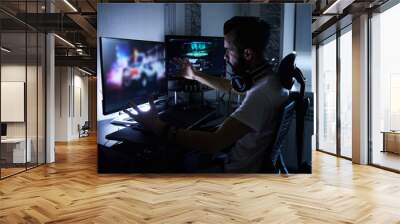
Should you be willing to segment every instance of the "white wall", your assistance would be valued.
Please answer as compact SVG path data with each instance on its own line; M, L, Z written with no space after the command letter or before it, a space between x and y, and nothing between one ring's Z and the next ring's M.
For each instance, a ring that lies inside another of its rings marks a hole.
M14 81L25 82L26 84L25 74L26 76L26 69L31 70L32 68L30 67L26 68L25 65L11 64L7 65L2 65L1 68L1 81ZM25 129L26 123L24 122L10 122L12 123L7 123L7 136L10 137L25 137ZM7 108L1 108L1 110L7 110Z
M311 59L312 61L312 88L311 90L314 94L313 100L314 100L313 104L316 108L316 80L317 72L316 51L316 47L314 44L312 47ZM315 150L316 148L316 134L314 134L312 137L312 150ZM316 109L315 107L314 110L314 118L313 127L314 133L316 133Z
M218 36L223 37L223 26L224 22L234 16L238 15L240 11L239 9L239 5L235 4L212 4L201 4L201 35L206 36Z
M311 5L307 4L285 4L284 7L283 19L282 38L281 42L282 46L282 58L293 51L296 51L297 55L296 60L296 64L301 70L306 79L306 91L311 91L312 87L312 76L311 72L312 68L311 61L311 46L312 40L311 23L312 13L311 9Z
M26 70L25 64L23 65L13 64L10 64L6 65L2 65L1 68L1 81L20 81L25 82L26 80L25 81ZM32 66L28 66L27 70L31 70L32 68Z
M282 18L283 22L283 26L281 30L281 42L282 48L281 58L282 58L293 51L294 51L294 38L295 18L295 5L293 4L284 4L283 9Z
M75 69L74 74L74 80L73 84L74 86L74 90L73 94L75 94L75 95L71 97L75 100L72 104L74 104L74 109L73 118L71 121L71 134L72 138L78 138L79 136L78 127L78 123L81 127L85 122L86 121L88 121L88 105L89 107L88 98L88 77L86 76L81 76L84 74ZM80 103L80 110L78 109ZM82 102L77 102L80 100ZM77 92L80 90L80 93Z
M185 17L185 3L173 3L169 4L165 4L165 10L164 14L165 18L165 29L164 27L165 34L181 35L185 35L185 21L186 20L180 19Z
M24 114L26 109L26 119L22 122L7 122L7 137L14 138L25 138L25 134L29 140L30 139L32 155L32 161L36 161L36 153L39 153L39 162L44 163L44 117L43 113L44 105L44 98L43 79L44 75L41 67L22 64L3 64L1 67L1 81L24 82L26 87L26 106L24 105L21 112ZM10 110L10 108L1 108L2 111L6 110ZM24 89L22 93L23 95L25 90Z
M84 74L75 68L69 67L56 67L55 74L56 72L55 90L55 119L56 123L55 130L55 141L67 141L79 138L78 128L78 124L82 126L86 120L88 122L88 78L84 76ZM76 105L81 105L82 115L80 112ZM76 97L80 95L80 97Z
M6 65L1 65L1 81L11 81L26 82L25 75L27 70L28 74L36 73L36 67L32 66L28 66L15 64L10 64ZM8 123L7 130L7 135L10 137L25 137L25 127L26 121L24 122L12 122ZM35 100L36 100L36 88L34 89L30 88L26 90L31 90L34 92L28 92L27 95L28 99L27 100L27 104ZM32 119L31 114L27 114L29 123ZM1 108L1 110L7 110L7 108ZM32 127L28 124L28 128ZM36 113L34 117L36 119ZM35 106L36 109L36 103ZM29 129L28 132L29 135ZM35 84L36 86L36 81Z
M311 91L312 78L311 71L311 58L312 38L311 23L312 13L310 4L296 4L296 27L295 46L295 50L297 54L296 60L296 64L301 70L306 79L306 91Z
M202 3L201 6L201 35L206 36L218 36L223 37L223 25L226 21L234 16L261 16L260 4L253 4L221 3L218 4L214 3Z
M144 40L157 41L164 41L164 4L122 4L105 3L101 4L98 4L97 23L98 28L97 33L97 37L109 37ZM102 109L102 95L101 74L101 70L99 50L97 47L97 69L98 73L97 80L98 80L97 87L97 110L98 120L102 120L113 117L115 115L104 116Z
M69 115L68 112L69 102L68 104L69 97L68 92L69 84L68 67L56 67L55 70L56 75L55 78L55 117L55 125L56 123L55 132L55 141L68 141L68 130L67 119Z

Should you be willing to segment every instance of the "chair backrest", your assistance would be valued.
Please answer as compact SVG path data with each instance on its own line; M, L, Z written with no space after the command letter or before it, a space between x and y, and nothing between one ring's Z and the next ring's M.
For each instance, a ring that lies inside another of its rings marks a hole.
M85 121L84 126L83 124L82 129L89 129L90 128L89 123L89 121Z
M304 131L305 115L310 104L310 99L305 97L305 84L306 80L300 69L295 65L296 54L297 53L293 52L284 57L280 63L279 67L278 74L281 79L282 86L290 90L296 80L300 86L300 90L297 94L296 92L290 94L291 96L290 98L295 102L296 122L296 134L297 156L297 162L298 172L309 172L311 169L309 164L303 163L303 157L302 159L304 148Z
M304 150L306 150L304 147L304 142L305 134L304 136L305 121L305 117L308 110L308 108L310 104L310 98L306 97L304 97L304 93L298 92L291 92L290 95L291 101L292 99L295 103L296 119L296 136L297 158L297 170L295 170L295 172L300 173L310 173L311 169L310 164L305 163L303 160L303 156Z
M269 149L266 150L262 171L262 172L287 173L287 171L282 155L283 146L287 140L287 136L295 113L295 102L290 99L284 107L280 123L273 146Z
M287 169L282 154L283 148L287 140L290 127L295 114L296 114L296 138L298 167L303 166L302 160L303 148L304 124L305 114L310 103L309 99L304 97L305 95L305 82L306 80L300 69L295 65L296 53L293 52L284 57L281 61L277 73L283 87L290 91L296 80L300 87L300 91L297 93L291 93L288 103L284 107L279 127L276 136L274 144L271 148L266 150L263 167L261 172L283 172L287 173Z

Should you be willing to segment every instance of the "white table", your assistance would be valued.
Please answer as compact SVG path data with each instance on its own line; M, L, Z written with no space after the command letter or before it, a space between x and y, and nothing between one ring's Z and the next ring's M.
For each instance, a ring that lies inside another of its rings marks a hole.
M31 148L32 142L30 138L27 138L25 143L25 138L7 138L5 139L1 139L1 143L2 151L3 152L10 149L9 147L12 147L12 163L20 163L31 162ZM25 152L25 148L26 142L28 143Z
M398 154L400 154L400 131L384 131L380 133L383 133L383 148L382 152L390 152Z

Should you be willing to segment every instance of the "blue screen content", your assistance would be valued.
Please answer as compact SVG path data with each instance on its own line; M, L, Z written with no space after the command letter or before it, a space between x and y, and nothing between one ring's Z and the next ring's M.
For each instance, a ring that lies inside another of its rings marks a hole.
M101 38L101 57L103 97L103 114L109 114L130 107L128 101L133 100L136 104L147 103L148 96L152 94L159 95L167 95L167 81L165 73L165 53L164 44L160 42L133 40L110 38Z
M166 36L165 40L166 48L166 55L167 75L170 79L176 77L180 71L180 65L175 62L174 58L188 59L195 70L214 76L224 76L225 72L225 66L224 53L225 53L223 37L198 37L176 36Z

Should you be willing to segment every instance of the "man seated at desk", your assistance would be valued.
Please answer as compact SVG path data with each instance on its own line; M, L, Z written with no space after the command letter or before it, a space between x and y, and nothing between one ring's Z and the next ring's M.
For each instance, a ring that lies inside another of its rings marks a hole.
M187 161L190 166L189 172L232 172L236 173L249 172L259 172L264 160L266 150L272 146L280 121L281 112L284 104L288 99L288 91L282 87L281 82L264 57L264 51L267 45L270 34L270 27L266 22L256 17L233 17L224 23L224 40L226 68L227 74L231 76L232 80L210 76L195 70L187 60L177 60L182 66L181 74L185 79L195 80L212 88L226 92L233 92L246 95L242 103L223 123L218 129L212 132L178 129L160 120L157 116L152 100L150 100L151 110L147 112L140 112L136 105L132 105L139 113L132 116L147 129L169 142L190 151L191 158ZM212 160L212 156L205 157L204 154L214 155L231 146L224 161L219 165L206 160ZM204 164L213 164L206 168Z

